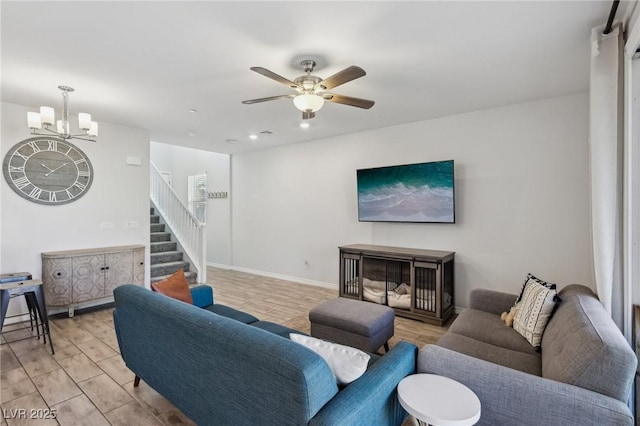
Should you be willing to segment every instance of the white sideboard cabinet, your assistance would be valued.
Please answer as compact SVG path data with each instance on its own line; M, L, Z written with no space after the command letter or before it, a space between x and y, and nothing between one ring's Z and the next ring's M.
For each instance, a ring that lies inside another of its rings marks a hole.
M69 317L73 316L74 304L113 296L113 289L122 284L135 284L144 286L145 280L145 245L130 245L110 247L50 252L42 252L42 277L45 293L46 304L50 307L67 307L69 311Z

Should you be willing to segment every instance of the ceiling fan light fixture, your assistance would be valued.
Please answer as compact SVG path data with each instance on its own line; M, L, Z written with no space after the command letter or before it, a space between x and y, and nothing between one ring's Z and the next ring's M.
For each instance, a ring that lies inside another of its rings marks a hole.
M313 94L307 93L303 93L294 97L293 101L296 108L303 112L308 111L315 112L321 109L324 104L324 99L320 96Z

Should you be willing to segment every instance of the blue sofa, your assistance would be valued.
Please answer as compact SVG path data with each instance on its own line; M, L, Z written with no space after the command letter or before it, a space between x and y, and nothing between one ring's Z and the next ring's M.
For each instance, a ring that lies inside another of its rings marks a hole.
M263 321L240 311L214 304L211 286L197 286L192 291L194 306L134 285L123 285L114 290L115 305L114 322L121 353L127 367L199 425L395 425L400 425L407 415L397 401L396 388L401 379L415 372L417 346L401 341L388 353L381 357L374 355L365 375L340 390L325 361L314 352L284 337L295 331L274 323Z

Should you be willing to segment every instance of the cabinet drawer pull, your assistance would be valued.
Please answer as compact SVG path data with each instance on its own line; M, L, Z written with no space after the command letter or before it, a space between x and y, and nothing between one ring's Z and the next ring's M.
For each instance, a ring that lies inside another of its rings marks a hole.
M61 272L57 272L56 274L57 276L61 276L63 274Z
M144 265L144 261L143 263L141 260L140 265Z

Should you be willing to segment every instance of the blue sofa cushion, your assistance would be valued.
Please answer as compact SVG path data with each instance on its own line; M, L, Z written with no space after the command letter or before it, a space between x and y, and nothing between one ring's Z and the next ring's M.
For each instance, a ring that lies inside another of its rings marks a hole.
M202 308L216 314L241 322L245 324L252 324L258 322L258 318L252 315L221 304L215 304L206 306Z

